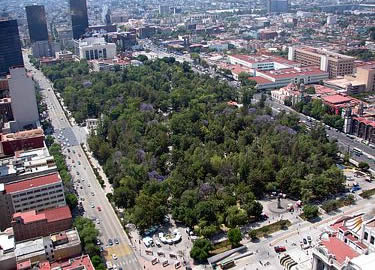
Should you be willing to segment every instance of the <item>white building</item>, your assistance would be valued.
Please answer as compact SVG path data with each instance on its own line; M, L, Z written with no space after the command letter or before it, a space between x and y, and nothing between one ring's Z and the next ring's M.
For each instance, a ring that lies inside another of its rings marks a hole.
M324 270L328 269L333 270L360 270L375 269L375 253L373 253L375 249L375 218L364 214L359 214L352 216L343 216L336 221L327 228L327 231L321 234L319 243L312 250L313 259L312 266L312 270Z
M291 83L298 84L298 83L309 84L319 83L321 81L328 79L328 73L320 70L317 66L309 66L307 67L291 68L279 69L281 70L261 71L257 70L255 74L257 76L249 78L257 82L256 88L259 90L270 89L274 89L286 86Z
M91 60L98 59L113 59L116 55L116 44L114 43L107 43L104 38L89 37L91 38L86 38L81 40L75 41L75 48L76 54L80 60L81 59Z
M299 64L280 57L265 55L242 55L239 54L235 55L229 55L228 58L231 64L237 64L251 69L253 73L257 70L265 71L270 70L276 70L300 66Z
M9 91L12 102L11 101L11 106L15 122L11 127L12 132L15 132L24 128L24 127L29 125L36 126L39 121L39 117L36 98L35 92L35 88L34 83L31 77L26 74L25 68L21 67L17 67L13 68L10 68L10 76L8 77Z

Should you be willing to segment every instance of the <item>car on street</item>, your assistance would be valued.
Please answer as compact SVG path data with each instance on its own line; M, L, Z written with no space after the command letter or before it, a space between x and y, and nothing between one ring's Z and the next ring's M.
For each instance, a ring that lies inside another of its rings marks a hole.
M286 251L286 247L284 246L275 246L274 249L276 253L285 252Z
M351 188L351 192L353 193L359 190L361 190L361 187L359 186L354 186Z
M78 161L78 165L81 165L81 163L82 162Z
M100 252L103 252L104 250L104 248L102 246L99 248Z
M92 194L90 195L95 196L95 193L93 192L90 193Z
M95 205L92 203L90 204L91 208L95 208Z
M108 245L111 246L113 245L113 243L112 239L108 239Z
M96 242L97 245L101 245L101 243L100 239L97 239L97 244Z
M97 226L98 225L100 224L100 220L98 218L96 221Z
M306 245L308 244L307 240L305 239L307 238L303 238L303 244Z
M307 240L310 244L312 241L312 240L311 236L307 236Z
M101 207L99 205L97 208L98 211L101 211Z
M119 240L115 238L114 241L115 244L119 244Z
M116 254L112 254L112 258L113 260L117 260L117 255Z

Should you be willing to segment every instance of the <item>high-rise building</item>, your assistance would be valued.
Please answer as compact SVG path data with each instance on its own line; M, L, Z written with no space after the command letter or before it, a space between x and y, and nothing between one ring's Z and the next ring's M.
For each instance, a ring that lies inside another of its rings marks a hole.
M70 9L72 24L73 38L75 39L79 39L85 32L88 27L88 20L87 7L86 0L69 0L70 2Z
M169 15L170 13L170 7L167 5L159 5L159 15L164 16Z
M38 41L44 41L48 40L48 36L47 23L44 6L42 5L34 5L32 6L26 6L26 12L29 32L30 40L32 43Z
M0 20L0 74L5 74L9 72L9 68L13 66L24 66L21 48L21 44L19 34L17 20Z
M10 75L8 80L9 86L9 91L11 99L11 104L13 115L15 121L15 125L12 129L13 132L24 129L25 126L35 126L39 119L35 90L35 86L33 81L31 77L26 72L25 68L21 67L22 68L16 67L18 68L10 68Z
M288 12L289 5L288 0L267 0L267 9L268 13L281 13Z

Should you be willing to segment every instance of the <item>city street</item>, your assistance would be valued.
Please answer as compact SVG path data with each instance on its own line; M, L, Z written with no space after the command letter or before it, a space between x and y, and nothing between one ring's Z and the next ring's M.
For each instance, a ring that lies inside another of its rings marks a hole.
M119 221L112 207L108 201L102 188L99 184L86 156L81 147L80 144L84 139L82 128L75 126L71 126L54 92L51 90L52 86L48 79L45 78L41 71L35 69L29 62L27 55L24 54L25 67L33 72L33 77L39 84L41 89L41 93L48 105L49 115L55 130L54 137L60 136L59 142L64 141L66 145L64 153L70 157L67 161L68 166L70 166L72 175L74 180L74 185L78 187L77 189L80 200L84 200L83 205L85 212L84 216L95 220L97 228L100 230L100 239L104 248L103 255L107 261L112 261L117 268L128 269L142 269L131 247L130 242ZM113 245L109 245L109 238L113 241ZM114 239L118 240L118 244L115 243ZM69 149L70 153L66 150Z

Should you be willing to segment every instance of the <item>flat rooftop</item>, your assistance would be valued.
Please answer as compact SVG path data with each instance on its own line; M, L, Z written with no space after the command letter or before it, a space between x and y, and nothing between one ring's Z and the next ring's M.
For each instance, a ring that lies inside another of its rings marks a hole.
M336 95L325 96L321 98L325 101L334 104L348 103L352 101L352 99L351 98L336 94Z
M44 133L42 129L34 129L32 130L22 131L14 133L2 134L1 136L1 140L2 142L13 141L18 140L27 139L44 136Z
M313 66L306 66L308 67L294 68L288 68L272 71L257 71L257 73L261 73L266 75L275 79L292 78L296 76L312 76L328 74L327 72L321 71L319 67Z
M339 264L343 264L345 262L346 258L352 259L360 255L358 253L339 239L335 237L330 237L326 240L322 240L322 245L324 245L330 253L334 255L336 259Z
M14 183L7 184L5 185L5 189L6 193L14 193L26 190L37 187L61 182L61 180L58 174L59 173L54 173L47 175L38 177L26 180Z
M28 176L30 178L32 174L41 174L44 172L57 171L57 168L53 158L49 153L47 148L43 147L43 148L34 149L23 151L16 152L14 157L5 158L0 160L0 180L12 178L12 180L24 179Z
M71 212L68 206L64 206L62 207L54 208L41 211L37 212L36 210L33 210L25 212L20 212L16 213L13 215L13 219L18 218L22 219L24 224L32 223L38 221L45 220L48 222L53 222L66 219L72 218Z
M42 270L49 270L53 269L66 270L72 270L81 269L90 270L94 270L94 268L88 255L82 255L82 256L70 259L65 261L53 262L52 264L49 262L43 262L39 263L39 269Z
M352 59L354 62L355 58L356 57L353 57L342 54L337 53L324 48L316 48L308 46L303 46L295 48L298 50L313 53L319 55L326 55L326 56L338 59L348 59L346 60Z

